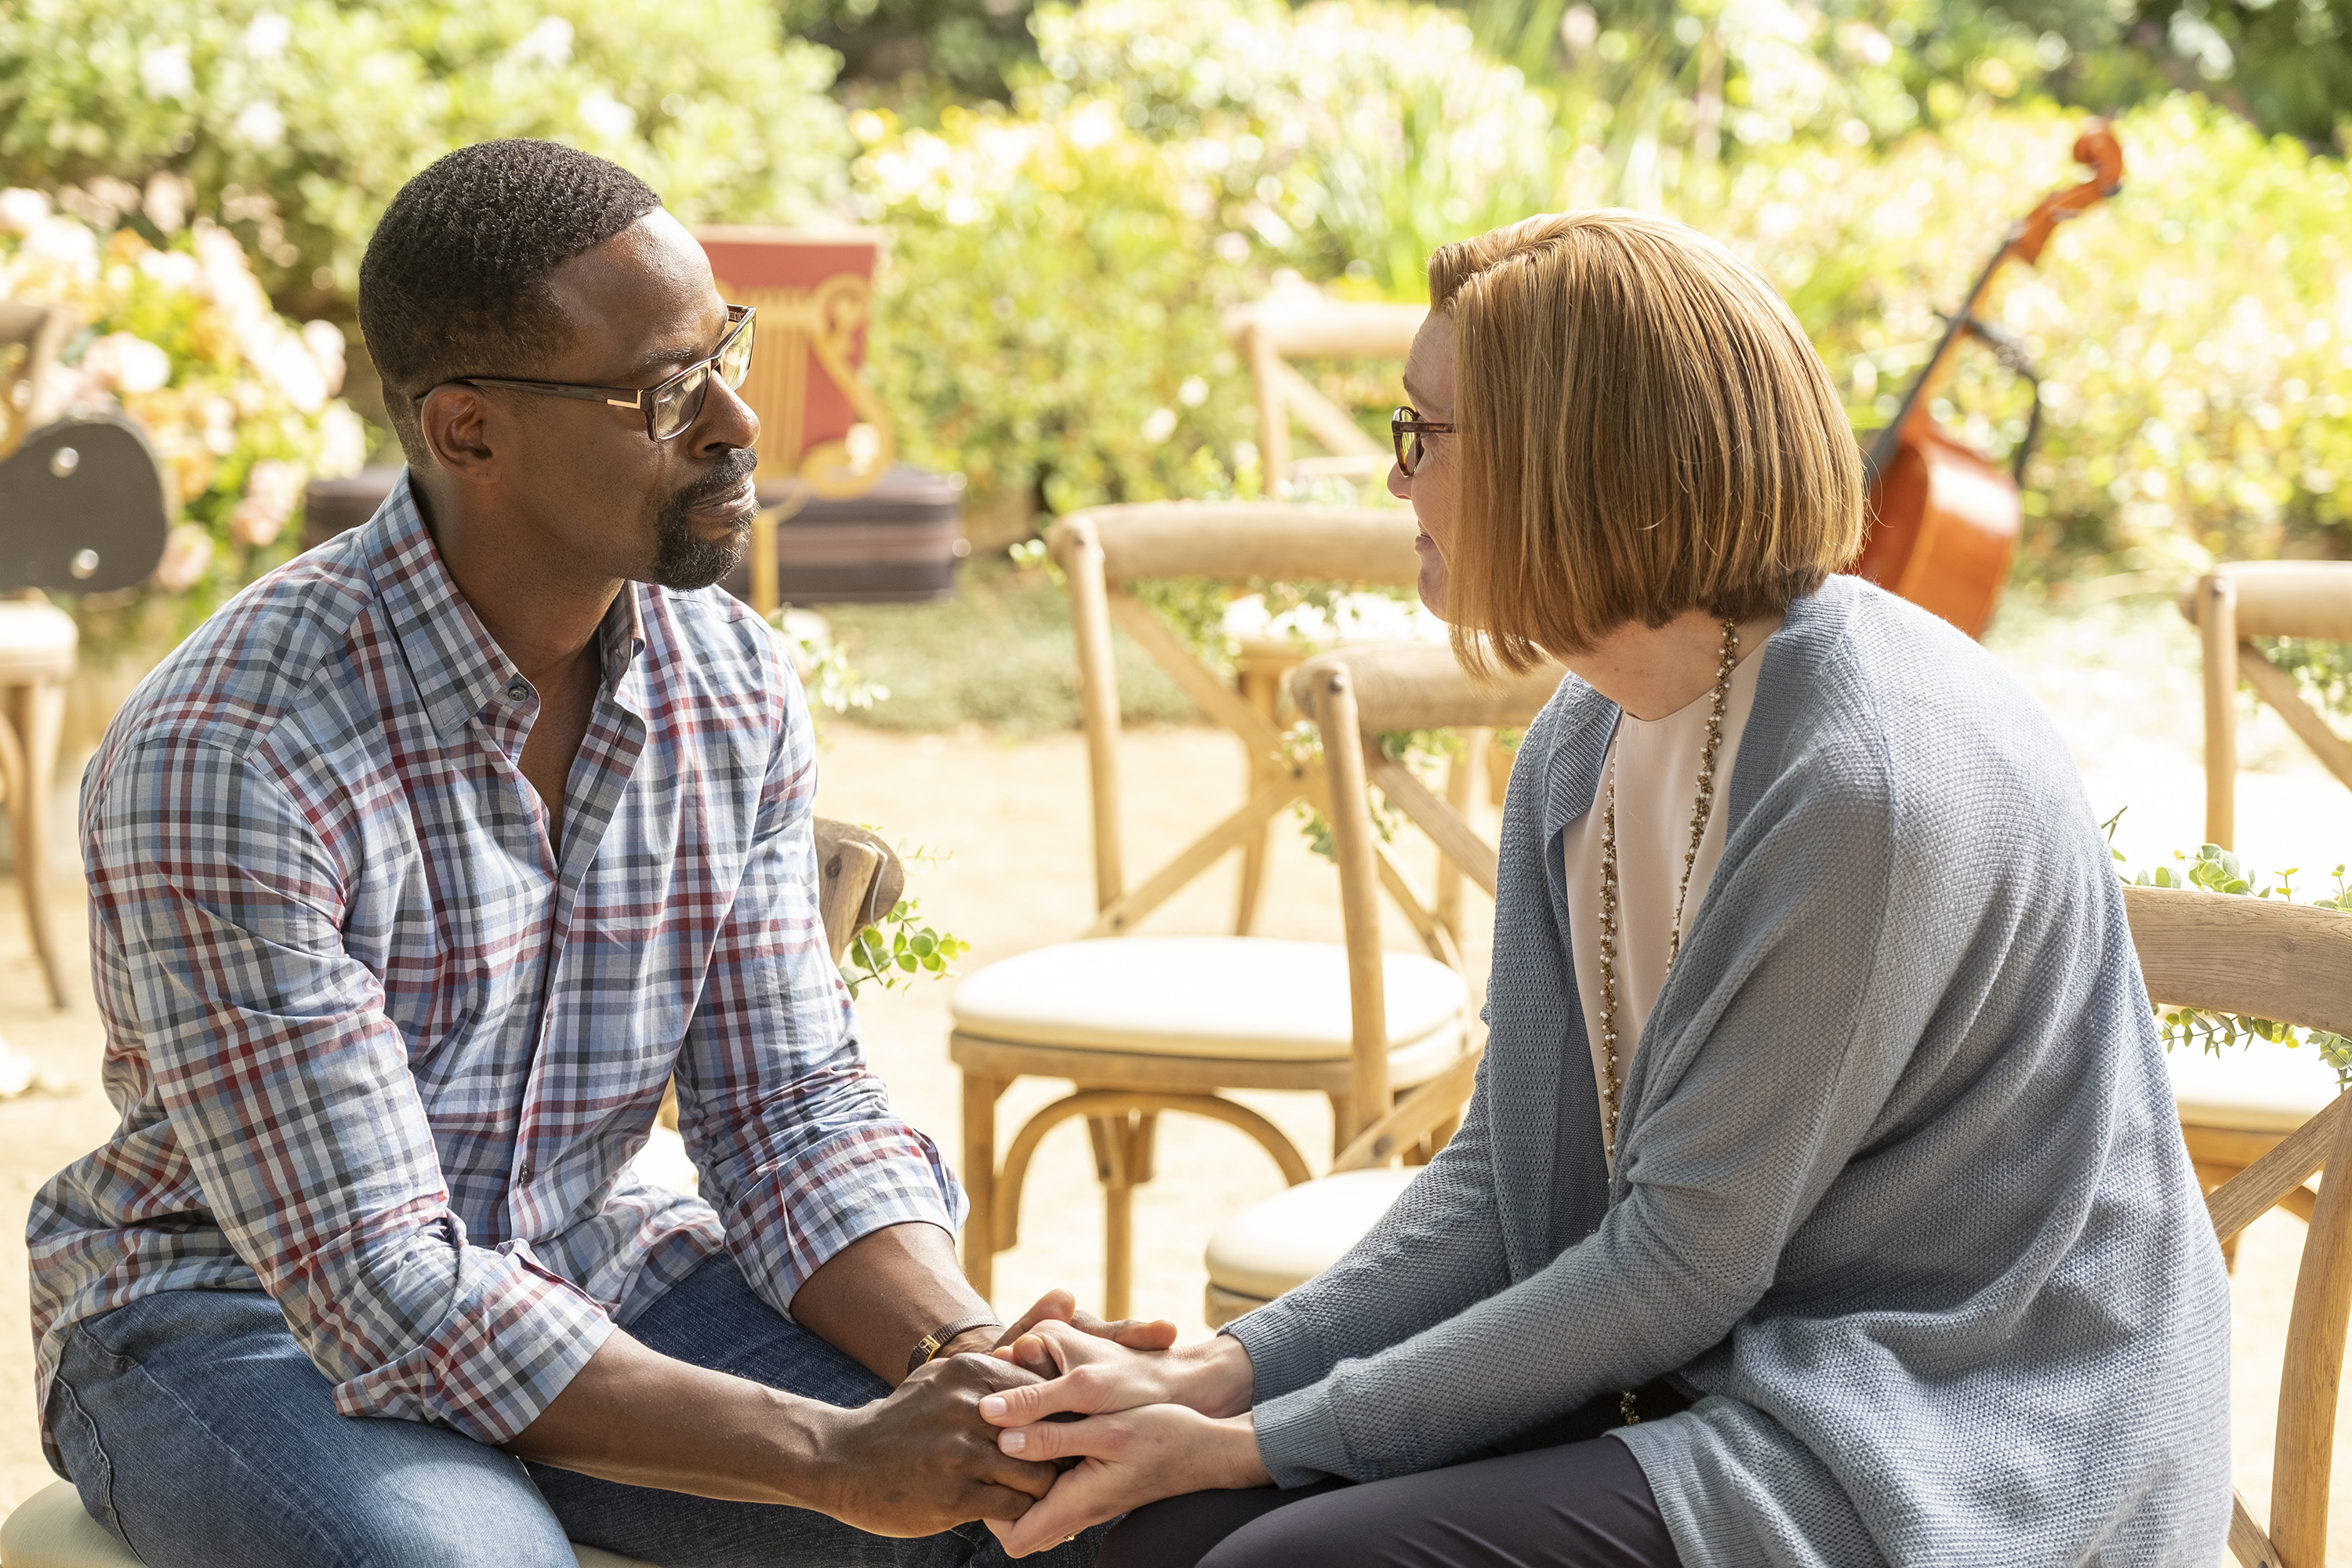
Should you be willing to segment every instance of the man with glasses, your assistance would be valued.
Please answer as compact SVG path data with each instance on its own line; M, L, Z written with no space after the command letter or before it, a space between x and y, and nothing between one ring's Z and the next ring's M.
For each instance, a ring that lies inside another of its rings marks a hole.
M29 1228L45 1439L94 1516L155 1567L347 1563L565 1568L572 1538L670 1567L962 1563L1000 1554L978 1520L1018 1517L1054 1471L1002 1456L976 1403L1029 1374L977 1355L1005 1333L955 1267L961 1194L930 1140L892 1115L823 942L812 835L814 759L803 699L769 629L715 585L746 548L759 422L737 395L754 345L753 312L721 301L700 248L634 175L576 150L518 140L463 149L422 172L392 201L361 268L361 321L409 468L373 521L267 576L205 625L125 704L86 776L82 815L116 1136L42 1189ZM673 1074L699 1197L656 1189L629 1170ZM1165 1345L1169 1326L1088 1325L1138 1345ZM1091 1536L1055 1555L1090 1562Z

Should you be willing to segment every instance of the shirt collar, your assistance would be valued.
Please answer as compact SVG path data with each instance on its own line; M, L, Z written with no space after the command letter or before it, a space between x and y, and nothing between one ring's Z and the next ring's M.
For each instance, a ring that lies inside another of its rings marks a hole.
M493 702L512 702L530 693L518 668L483 626L446 571L413 492L410 473L406 468L364 531L362 554L435 733L446 736L462 728ZM636 584L628 583L599 629L607 689L618 698L626 693L633 710L641 708L635 673L646 641Z

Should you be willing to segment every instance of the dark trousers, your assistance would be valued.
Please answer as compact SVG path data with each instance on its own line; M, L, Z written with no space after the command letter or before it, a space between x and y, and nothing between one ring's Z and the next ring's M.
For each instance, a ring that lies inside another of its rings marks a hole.
M1287 1491L1271 1488L1196 1493L1148 1505L1116 1525L1101 1550L1099 1568L1680 1568L1676 1554L1643 1473L1622 1443L1602 1436L1360 1485L1338 1481Z

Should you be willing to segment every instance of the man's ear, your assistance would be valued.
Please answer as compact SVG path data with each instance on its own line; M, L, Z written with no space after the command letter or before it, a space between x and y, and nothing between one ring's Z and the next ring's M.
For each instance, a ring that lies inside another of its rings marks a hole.
M492 406L478 389L462 383L448 383L432 389L419 405L418 419L423 438L436 463L453 477L476 483L494 480L499 459L491 440Z

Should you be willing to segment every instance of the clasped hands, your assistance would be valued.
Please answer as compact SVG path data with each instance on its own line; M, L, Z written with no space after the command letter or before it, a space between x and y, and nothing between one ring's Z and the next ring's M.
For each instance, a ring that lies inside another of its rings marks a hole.
M997 1427L1000 1452L1021 1461L1054 1463L1062 1469L1048 1491L1014 1519L988 1521L1009 1554L1017 1557L1051 1547L1085 1529L1162 1498L1200 1490L1268 1485L1249 1410L1254 1375L1240 1342L1223 1336L1181 1350L1152 1346L1136 1335L1115 1339L1049 1318L1025 1323L990 1354L1043 1380L987 1394L977 1404L982 1419Z

